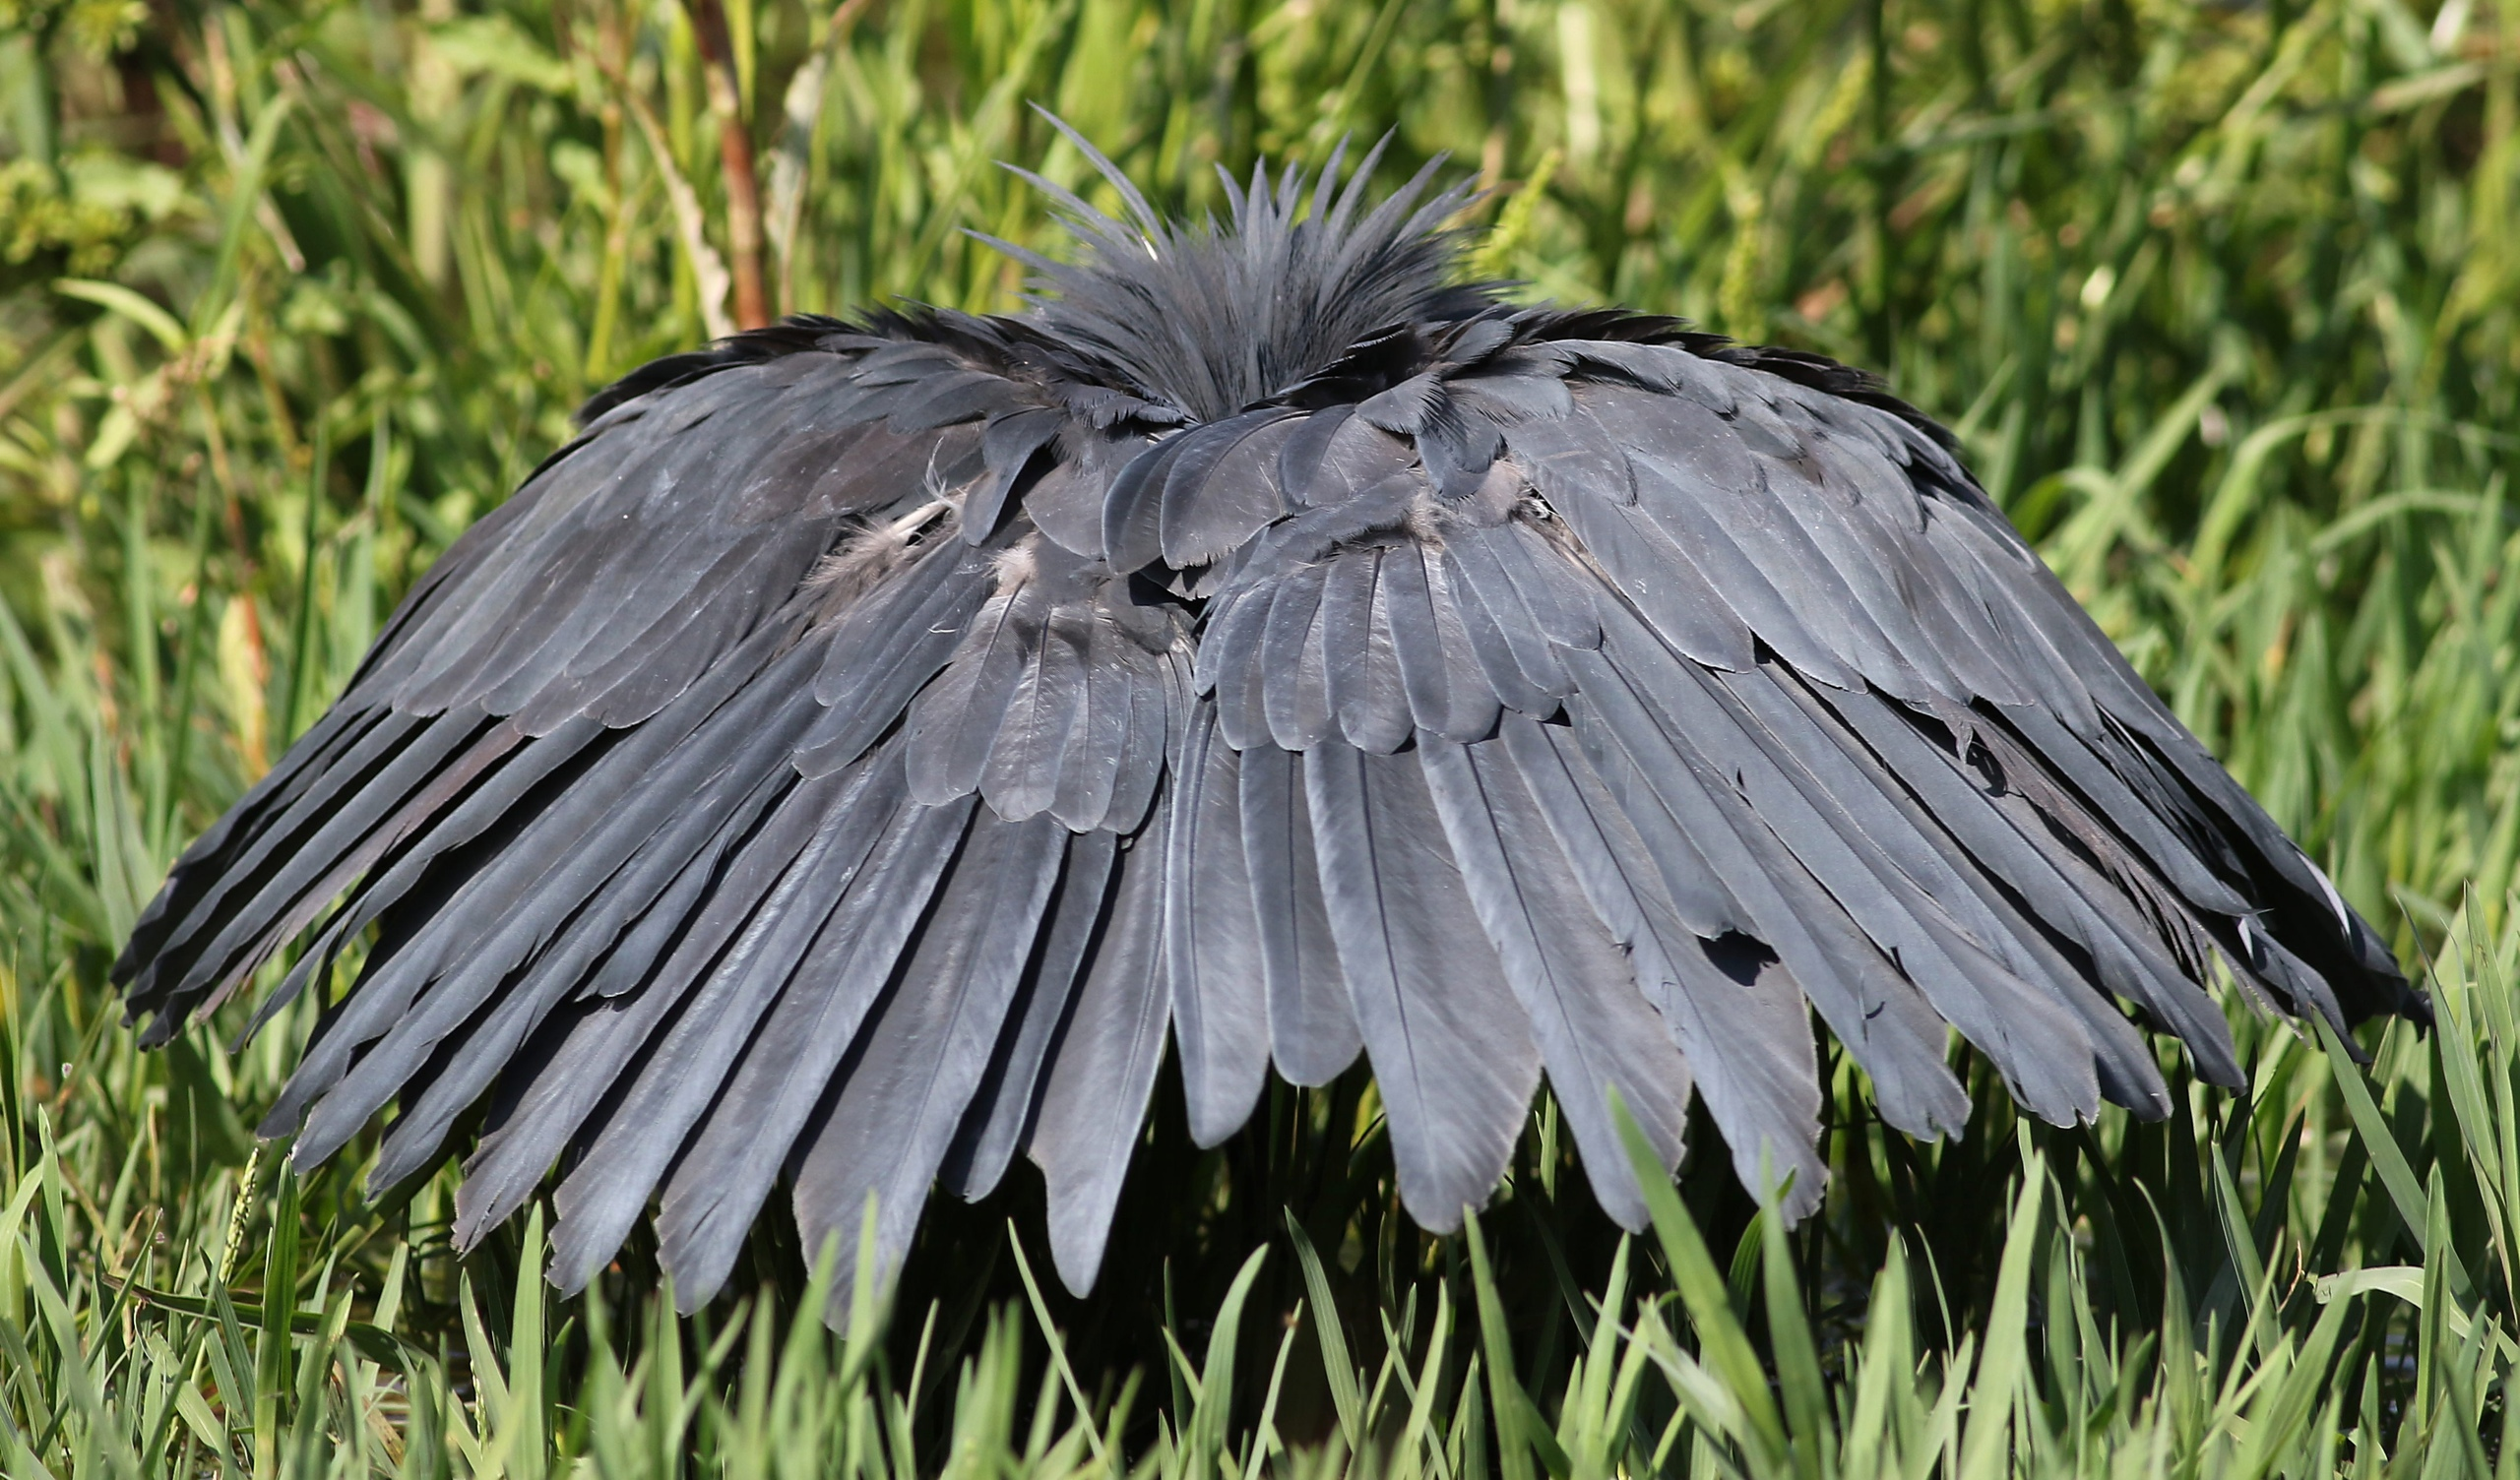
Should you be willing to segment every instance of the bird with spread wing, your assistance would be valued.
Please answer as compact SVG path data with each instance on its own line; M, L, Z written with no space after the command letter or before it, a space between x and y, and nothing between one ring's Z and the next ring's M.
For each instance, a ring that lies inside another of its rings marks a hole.
M1052 1253L1070 1287L1090 1287L1168 1042L1198 1143L1233 1136L1275 1074L1313 1086L1369 1062L1405 1204L1424 1228L1450 1230L1498 1185L1544 1073L1605 1211L1632 1228L1646 1215L1612 1099L1672 1168L1697 1097L1741 1178L1804 1213L1821 1195L1814 1016L1865 1073L1881 1117L1920 1138L1958 1130L1970 1107L1946 1048L1956 1030L2038 1117L2061 1125L2172 1106L2147 1030L2174 1035L2201 1079L2246 1083L2211 981L2333 1026L2425 1009L2370 927L2150 691L1971 479L1948 436L1861 373L1627 311L1520 307L1451 277L1461 195L1418 178L1380 202L1334 158L1317 180L1256 173L1223 222L1167 223L1106 163L1121 219L1046 183L1082 248L1072 263L1012 250L1038 274L1028 309L992 318L923 308L789 321L645 366L586 405L582 432L450 548L410 594L340 700L176 865L114 968L148 1042L161 1042L298 943L258 1022L367 946L262 1129L319 1164L392 1105L371 1184L429 1171L485 1104L456 1207L467 1247L556 1178L553 1279L577 1288L648 1214L686 1309L723 1286L750 1227L783 1182L805 1245L898 1260L933 1187L976 1199L1028 1156L1045 1180Z

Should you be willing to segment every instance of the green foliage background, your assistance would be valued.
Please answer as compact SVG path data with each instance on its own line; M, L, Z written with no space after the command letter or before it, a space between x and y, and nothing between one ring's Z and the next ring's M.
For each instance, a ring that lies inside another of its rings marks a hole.
M1620 1474L2476 1474L2514 1472L2520 1036L2510 897L2520 846L2520 608L2509 477L2520 441L2520 3L2382 0L725 0L729 86L711 92L692 15L672 0L0 1L0 1454L8 1474L1100 1473L1588 1477ZM1481 1239L1425 1240L1400 1219L1363 1085L1277 1095L1252 1133L1203 1156L1160 1114L1097 1300L1033 1287L1026 1196L934 1211L891 1314L844 1297L830 1336L802 1254L764 1230L739 1296L676 1324L636 1248L591 1302L545 1298L536 1222L458 1262L445 1241L454 1171L372 1205L356 1192L361 1145L302 1184L245 1134L312 1021L296 1010L233 1052L240 1003L160 1055L139 1056L119 1029L103 968L168 861L336 692L402 588L567 432L570 406L612 375L730 326L726 115L758 156L773 306L827 310L899 296L988 310L1014 304L1017 274L961 228L1044 244L1040 200L995 161L1089 176L1027 102L1056 108L1178 211L1220 202L1215 172L1392 133L1391 178L1441 152L1486 186L1471 267L1565 301L1620 301L1867 364L1959 430L1986 483L2146 673L2422 968L2441 1030L2365 1029L2371 1067L2233 1009L2260 1069L2247 1096L2196 1092L2168 1125L2018 1126L1985 1074L1969 1137L1922 1147L1880 1130L1851 1067L1836 1074L1828 1210L1788 1234L1700 1158L1649 1239L1623 1246L1593 1210L1544 1105Z

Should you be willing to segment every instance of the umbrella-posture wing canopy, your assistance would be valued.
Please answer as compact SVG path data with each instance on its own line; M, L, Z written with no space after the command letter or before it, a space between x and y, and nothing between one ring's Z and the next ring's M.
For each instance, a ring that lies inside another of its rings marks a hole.
M313 1164L397 1102L373 1178L385 1185L434 1165L460 1116L491 1104L459 1202L461 1240L478 1239L559 1168L556 1279L583 1283L650 1207L682 1298L705 1300L783 1178L807 1246L855 1241L871 1194L885 1256L904 1248L932 1183L976 1198L1023 1152L1042 1170L1061 1273L1088 1286L1169 1034L1201 1143L1240 1127L1270 1072L1313 1085L1369 1057L1408 1206L1439 1230L1493 1190L1544 1071L1606 1210L1634 1226L1644 1207L1606 1110L1614 1086L1670 1165L1700 1094L1744 1180L1789 1175L1796 1211L1818 1197L1813 1011L1868 1074L1885 1119L1923 1137L1958 1128L1969 1109L1944 1048L1957 1028L2035 1113L2056 1123L2170 1105L2140 1024L2177 1035L2205 1079L2245 1082L2208 980L2216 963L2273 1009L2346 1022L2422 1007L2367 925L2146 688L1989 503L1932 427L1848 369L1625 313L1517 310L1443 280L1450 197L1412 187L1371 210L1333 170L1315 192L1256 178L1224 227L1104 218L1063 195L1088 251L1021 317L920 312L794 321L647 367L589 405L585 431L450 550L398 613L346 694L177 866L116 968L156 1042L312 928L283 1002L371 928L374 943L264 1127Z

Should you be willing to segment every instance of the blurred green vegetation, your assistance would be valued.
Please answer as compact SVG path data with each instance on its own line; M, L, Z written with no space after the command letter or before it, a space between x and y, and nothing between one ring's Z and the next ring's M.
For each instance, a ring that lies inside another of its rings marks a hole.
M2520 607L2508 475L2520 438L2520 3L2482 0L0 0L0 1468L12 1474L1102 1473L1458 1475L2520 1474L2511 1433L2520 1169L2513 869L2520 852ZM900 296L985 310L1015 306L1019 275L965 227L1057 250L1037 196L996 162L1089 178L1029 103L1055 108L1179 212L1222 201L1213 166L1301 160L1392 131L1391 177L1441 152L1483 184L1469 268L1564 301L1619 301L1866 364L1958 429L1987 485L2156 684L2423 971L2446 1010L2439 1033L2368 1029L2371 1070L2234 1010L2261 1068L2247 1096L2196 1092L2168 1125L2019 1126L1986 1077L1968 1138L1924 1147L1883 1132L1842 1067L1830 1115L1828 1209L1789 1235L1699 1158L1654 1238L1623 1246L1591 1208L1544 1105L1480 1244L1408 1228L1354 1083L1274 1097L1262 1126L1203 1156L1161 1112L1098 1300L1032 1290L1026 1195L933 1210L888 1326L867 1307L826 1340L802 1256L765 1226L745 1295L678 1325L635 1249L590 1303L545 1299L531 1227L460 1263L446 1244L453 1168L376 1207L355 1195L361 1145L302 1186L244 1133L311 1024L310 1004L231 1053L241 1003L158 1055L120 1032L103 967L172 855L319 711L413 576L561 438L579 398L641 360L726 331L750 306L827 311Z

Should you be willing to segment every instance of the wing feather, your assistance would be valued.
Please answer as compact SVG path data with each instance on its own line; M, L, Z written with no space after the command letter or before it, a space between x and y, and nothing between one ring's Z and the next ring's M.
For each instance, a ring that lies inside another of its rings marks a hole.
M1348 743L1373 754L1389 754L1408 738L1411 728L1409 710L1393 647L1388 610L1389 597L1381 580L1382 550L1356 550L1334 563L1322 597L1322 643L1326 653L1343 660L1330 662L1325 676L1329 701Z
M1383 560L1384 607L1396 668L1415 727L1460 744L1483 739L1494 730L1499 705L1472 653L1468 632L1439 558L1414 543L1387 550Z
M285 865L279 855L300 851L299 842L340 809L345 792L354 793L400 746L434 729L424 718L368 710L311 728L172 871L167 883L138 922L116 968L127 978L135 1007L183 990L188 977L197 989L204 973L217 969L198 964L205 946L222 934L249 936L225 912L232 901L267 893L270 876ZM203 867L214 856L224 868Z
M581 720L537 741L513 745L473 782L454 776L461 799L385 855L355 886L319 936L322 947L304 955L275 995L291 996L303 990L319 970L329 971L331 953L342 941L383 921L397 944L408 940L455 893L457 871L440 867L451 857L462 860L467 850L496 848L533 808L519 806L551 784L565 784L612 735L593 720ZM314 1077L301 1080L302 1063L258 1132L269 1138L294 1131L306 1102L302 1094ZM369 952L370 970L376 968L385 953L380 949ZM329 1087L327 1079L312 1087Z
M1269 602L1253 675L1260 686L1268 735L1280 749L1300 752L1331 734L1334 720L1329 692L1328 663L1321 637L1325 620L1323 599L1331 567L1326 563L1305 563L1285 579ZM1220 661L1232 661L1230 646L1220 656ZM1258 736L1246 736L1245 749L1259 743Z
M477 715L421 721L420 733L355 788L311 787L246 850L231 878L237 889L205 894L187 920L192 929L175 932L160 946L151 973L135 980L129 994L131 1012L156 1008L160 1016L143 1041L155 1042L193 1005L215 1006L354 880L506 758L522 738L512 726L480 722ZM234 911L206 943L198 938L221 907ZM265 881L247 897L238 897L258 875ZM168 968L189 958L190 963L178 976Z
M1049 809L1056 797L1087 705L1087 649L1095 614L1090 606L1064 603L1051 612L1032 638L1008 706L977 781L996 814L1018 822Z
M1838 606L1829 605L1825 589L1797 561L1758 560L1755 525L1747 542L1730 501L1759 471L1717 417L1691 401L1668 398L1645 406L1635 399L1604 397L1594 409L1606 418L1614 416L1639 496L1637 506L1700 566L1745 626L1797 669L1835 688L1855 687L1871 674L1846 656L1851 649L1869 652Z
M1303 599L1303 592L1292 586L1262 586L1230 590L1217 599L1220 609L1210 613L1199 643L1198 675L1202 692L1212 692L1220 722L1228 743L1242 749L1258 743L1268 734L1267 668L1259 659L1265 650L1266 633L1278 599Z
M824 774L853 763L898 721L915 694L952 660L991 594L981 552L952 553L954 546L940 545L914 556L902 574L845 611L830 632L811 692L822 712L798 751L798 768L809 775Z
M1268 1060L1266 980L1260 951L1260 929L1245 854L1239 759L1207 712L1191 724L1173 792L1166 878L1166 937L1173 1027L1193 1141L1203 1147L1218 1144L1242 1125L1264 1085Z
M694 792L693 800L654 832L596 890L566 925L529 953L425 1066L396 1088L405 1107L381 1146L371 1180L389 1186L431 1166L452 1124L504 1077L512 1083L531 1075L530 1043L569 1000L620 995L647 963L633 953L640 927L674 915L674 905L695 898L706 876L695 871L694 861L721 853L730 830L740 830L795 783L773 754L768 777L756 767L735 766ZM455 962L359 1065L390 1061L396 1034L420 1032L438 1004L455 995L452 981L461 973L479 983L498 968L498 956L485 965L477 956ZM327 1155L332 1149L310 1117L306 1140L311 1155ZM591 853L611 840L598 838Z
M981 609L951 663L912 704L907 723L913 795L926 805L939 805L976 790L1026 660L1024 636L1018 618L1020 589L1006 589Z
M1648 1222L1646 1202L1612 1117L1612 1094L1625 1104L1669 1171L1680 1161L1691 1091L1690 1071L1638 989L1626 959L1592 912L1573 869L1500 740L1463 746L1420 731L1418 752L1429 790L1473 905L1527 1018L1559 1104L1567 1117L1597 1198L1613 1219L1634 1231Z
M960 521L965 542L978 545L996 531L1014 486L1040 451L1055 439L1064 419L1057 410L1046 407L1033 407L1010 412L989 422L982 435L982 451L986 479L967 494Z
M2107 885L2098 874L2074 868L2077 860L2042 848L1997 802L1970 780L1963 760L1928 740L1914 720L1895 713L1891 706L1856 697L1834 707L1818 694L1788 679L1779 687L1808 710L1824 710L1861 742L1862 750L1848 749L1850 760L1874 768L1884 795L1913 797L1912 810L1947 832L1981 874L1979 883L2015 894L2040 922L2088 954L2097 984L2143 1007L2186 1044L2208 1081L2240 1088L2229 1026L2220 1010L2163 948L2153 931L2132 928L2106 908Z
M773 1006L662 1188L657 1223L662 1261L696 1303L721 1286L745 1234L896 969L940 882L953 866L976 805L968 795L938 806L914 803L902 812L883 843L848 883L806 954L766 959Z
M2097 1113L2098 1093L2087 1037L2073 1016L1960 932L1945 910L1913 886L1861 828L1829 805L1824 791L1798 784L1796 771L1760 743L1764 737L1724 703L1702 672L1669 655L1642 631L1616 630L1604 649L1653 710L1666 734L1695 753L1699 764L1724 775L1766 835L1765 846L1780 847L1810 876L1918 987L1935 1012L1998 1064L2018 1098L2053 1123L2070 1124Z
M721 772L785 765L803 716L782 711L775 681L739 692L731 669L691 694L674 717L627 731L560 788L545 789L545 803L497 856L464 883L454 901L351 995L344 1012L297 1072L320 1084L355 1050L375 1040L314 1105L292 1150L310 1165L325 1159L402 1089L443 1040L458 1032L528 957L549 942L633 852ZM459 1077L486 1087L510 1046L569 983L540 982L503 1002L495 1037L463 1047L471 1062ZM426 1125L408 1116L397 1127L393 1168L435 1149ZM792 657L773 670L802 673L802 664ZM744 740L730 749L723 738L730 732Z
M790 845L749 849L649 986L687 995L666 1029L593 1133L575 1170L556 1189L552 1277L573 1292L609 1262L713 1103L753 1031L872 858L898 853L900 837L917 821L898 754L889 750L850 774L848 788L819 816L803 803L811 798L801 791L779 816L774 837Z
M1048 809L1073 832L1098 830L1112 806L1129 733L1132 694L1144 684L1131 659L1134 647L1107 612L1096 611L1091 617L1085 633L1084 689L1079 701L1079 714Z
M1509 716L1499 734L1597 916L1628 956L1633 977L1656 1009L1732 1151L1736 1173L1745 1186L1760 1187L1765 1176L1793 1180L1786 1206L1795 1217L1817 1207L1825 1173L1814 1150L1821 1100L1807 1009L1800 991L1778 970L1763 969L1744 953L1711 949L1717 940L1742 941L1729 932L1702 934L1683 924L1645 842L1566 728Z
M579 989L579 1013L504 1112L494 1115L457 1192L457 1247L467 1250L523 1204L607 1101L615 1100L657 1033L683 1003L707 959L730 937L741 908L757 905L861 775L845 773L787 785L766 784L727 816L718 835L688 863Z
M1115 865L1114 894L1088 969L1048 1054L1040 1108L1027 1138L1027 1152L1041 1170L1047 1187L1053 1262L1070 1290L1091 1289L1099 1270L1126 1167L1161 1062L1169 998L1165 966L1164 922L1167 808L1157 808L1146 828L1125 844Z
M1298 755L1266 744L1241 753L1239 778L1244 850L1259 931L1259 962L1266 979L1270 1049L1280 1076L1298 1086L1328 1083L1351 1065L1363 1045L1330 930Z
M896 984L834 1077L838 1091L826 1095L818 1129L806 1128L792 1161L797 1221L811 1248L837 1233L841 1267L854 1267L860 1215L870 1198L876 1205L877 1267L896 1268L936 1176L1002 1036L1065 850L1066 833L1048 817L1004 821L978 808L971 832ZM725 1220L720 1258L731 1262L748 1214Z
M1024 996L940 1172L940 1181L958 1196L975 1201L995 1188L1029 1131L1040 1104L1040 1072L1055 1034L1064 1022L1080 973L1108 908L1118 840L1113 833L1094 830L1070 838L1036 966L1025 977Z
M1790 680L1765 667L1722 680L1796 782L1841 832L1860 834L1897 873L1902 890L1922 898L1910 907L1936 906L1962 944L1992 958L2010 977L2041 991L2079 1021L2092 1051L2100 1089L2149 1119L2168 1114L2168 1090L2138 1033L2094 988L2087 970L2063 954L2049 930L1975 863L1945 827L1927 816L1826 709L1797 704Z
M1476 529L1455 532L1447 538L1444 552L1452 586L1484 620L1484 631L1494 633L1494 646L1480 648L1480 657L1501 698L1517 682L1532 699L1514 706L1526 712L1548 713L1573 686L1558 648L1597 646L1599 629L1592 630L1590 642L1560 643L1542 614L1526 596L1524 582L1517 581L1505 558L1514 540L1529 533L1508 527L1493 530ZM1477 638L1483 629L1474 621L1471 634Z
M1229 554L1265 525L1290 511L1276 477L1279 451L1292 430L1290 411L1274 409L1230 420L1206 433L1166 471L1159 510L1160 549L1165 563L1177 569L1190 569Z
M1628 817L1639 821L1648 845L1681 836L1690 846L1676 868L1659 852L1655 859L1669 881L1685 886L1700 868L1739 899L1746 933L1768 947L1871 1079L1884 1119L1912 1134L1930 1137L1965 1125L1969 1099L1943 1061L1943 1022L1912 981L1862 933L1813 876L1753 818L1736 818L1737 793L1728 786L1709 786L1674 746L1670 732L1621 671L1602 653L1577 655L1583 688L1573 709L1578 736Z
M1304 778L1330 931L1384 1103L1403 1200L1419 1225L1440 1232L1459 1227L1463 1209L1483 1203L1505 1168L1538 1079L1540 1059L1494 949L1489 946L1415 757L1370 754L1333 740L1304 753Z
M1687 550L1651 518L1604 499L1568 498L1559 507L1584 547L1621 597L1634 606L1666 641L1699 663L1726 669L1747 668L1752 661L1752 632Z

